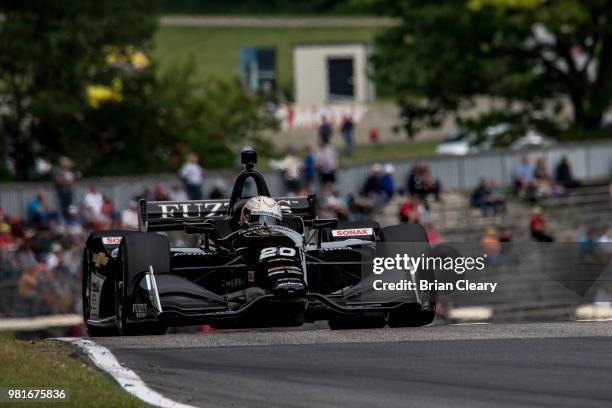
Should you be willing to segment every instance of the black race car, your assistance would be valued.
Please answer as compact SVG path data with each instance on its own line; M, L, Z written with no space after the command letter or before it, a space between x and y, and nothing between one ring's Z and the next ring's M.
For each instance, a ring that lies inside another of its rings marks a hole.
M230 199L175 202L154 202L141 200L139 204L140 231L104 231L92 233L87 240L83 255L83 307L85 323L90 336L145 334L164 334L169 326L208 324L218 328L246 327L293 326L317 320L328 320L331 329L378 327L418 326L431 323L435 313L435 294L426 290L375 291L372 283L381 276L372 274L372 261L375 256L395 256L384 243L415 243L420 253L430 250L425 231L418 225L398 225L382 228L375 222L367 221L339 223L336 219L320 219L316 217L315 196L271 198L264 177L254 169L257 153L247 149L242 152L243 170L236 179ZM167 232L182 231L195 240L193 247L170 248ZM397 277L415 281L423 278L427 271L402 272ZM257 191L255 199L243 196L248 179Z

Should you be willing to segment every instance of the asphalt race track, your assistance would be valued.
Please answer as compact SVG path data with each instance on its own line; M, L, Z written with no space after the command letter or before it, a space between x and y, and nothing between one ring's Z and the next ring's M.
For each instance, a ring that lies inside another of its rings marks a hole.
M348 331L333 331L320 329L284 331L241 331L145 337L95 339L101 344L109 348L122 363L137 372L148 385L173 400L204 407L512 407L520 406L559 407L612 407L612 322L568 322L495 325L462 325L415 328Z

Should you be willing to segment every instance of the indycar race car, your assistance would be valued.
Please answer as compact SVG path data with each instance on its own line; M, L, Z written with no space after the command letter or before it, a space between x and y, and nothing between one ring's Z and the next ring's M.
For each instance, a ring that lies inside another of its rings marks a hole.
M83 309L85 323L90 336L153 334L164 334L168 327L209 324L216 328L294 326L317 320L327 320L331 329L416 326L431 324L435 313L435 293L427 290L376 291L372 282L380 276L372 274L372 258L382 255L386 243L417 243L420 253L429 250L427 235L421 226L404 224L381 228L375 221L360 221L338 223L338 219L321 219L316 217L315 195L272 198L262 175L253 168L258 158L252 149L242 151L242 162L246 168L237 176L230 199L175 202L139 201L139 231L97 231L88 236L83 255ZM171 248L168 236L182 231L195 242L191 247ZM429 271L402 271L402 278L415 280ZM254 184L255 195L247 197L245 183Z

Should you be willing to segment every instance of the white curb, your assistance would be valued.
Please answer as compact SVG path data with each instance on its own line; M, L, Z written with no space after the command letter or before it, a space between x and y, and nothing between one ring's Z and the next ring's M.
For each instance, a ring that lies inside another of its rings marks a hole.
M56 338L58 340L70 343L80 348L93 362L100 369L111 375L116 382L126 391L134 396L151 405L163 408L196 408L193 406L180 403L167 398L147 386L135 372L121 365L110 350L90 340L79 338Z

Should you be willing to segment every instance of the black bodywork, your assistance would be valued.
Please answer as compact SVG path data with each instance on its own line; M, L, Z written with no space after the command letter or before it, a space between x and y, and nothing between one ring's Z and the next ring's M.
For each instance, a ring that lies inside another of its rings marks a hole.
M117 278L124 276L126 321L130 323L162 322L170 326L209 324L221 326L228 322L269 325L286 324L291 325L338 316L382 316L405 305L414 305L420 310L432 310L433 299L423 301L417 290L390 294L372 290L371 262L378 244L384 240L384 231L374 222L353 223L337 225L337 220L316 219L315 196L274 198L280 203L283 213L283 224L272 226L251 225L241 227L236 224L236 212L245 199L242 195L246 179L253 179L258 195L270 195L262 175L248 166L238 177L230 199L175 202L140 202L140 232L115 231L93 234L88 240L84 254L83 296L85 320L89 328L115 326L117 311ZM199 244L191 248L167 248L168 263L157 248L151 248L151 256L156 259L147 269L126 271L129 266L121 252L129 250L121 242L143 239L143 235L181 230L197 238ZM330 232L336 230L358 231L361 225L364 234L352 237L336 236ZM261 320L278 314L281 320Z

